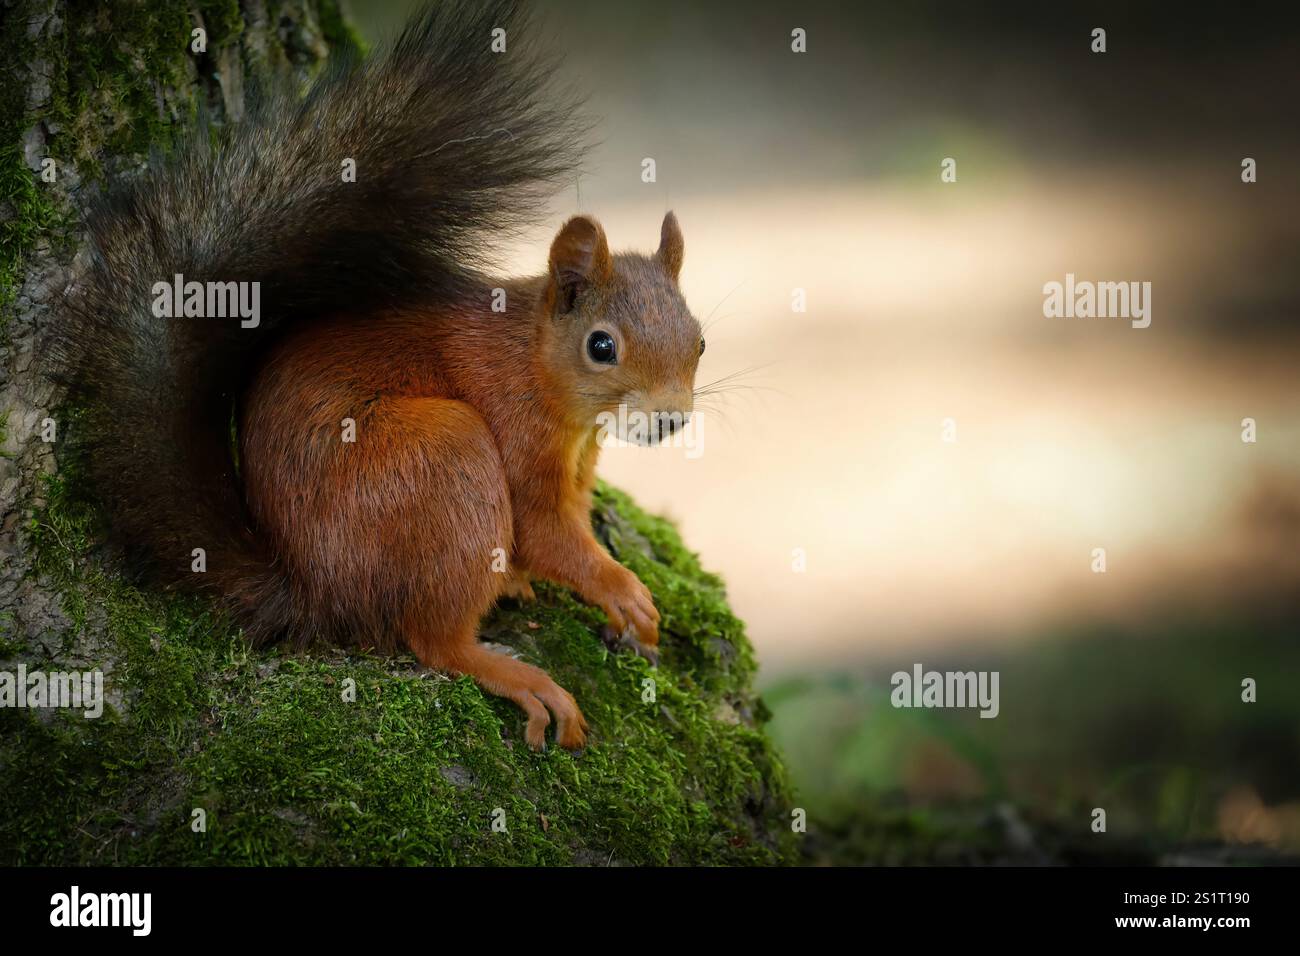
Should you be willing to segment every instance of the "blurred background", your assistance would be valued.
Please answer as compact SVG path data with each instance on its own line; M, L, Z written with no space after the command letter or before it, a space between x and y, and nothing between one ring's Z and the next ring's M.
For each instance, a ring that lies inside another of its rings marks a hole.
M720 572L758 650L773 729L814 823L810 855L825 862L1283 859L1300 852L1300 198L1297 177L1300 35L1284 8L1241 4L1212 15L1154 5L883 3L556 0L540 7L546 43L564 53L563 80L586 92L600 142L547 225L509 251L511 269L535 274L561 217L582 211L599 217L614 246L653 250L664 211L676 210L688 241L682 286L709 339L698 384L724 380L729 389L702 408L702 455L675 449L606 451L601 473L677 523L709 567ZM890 707L890 673L924 668L1000 671L1001 715ZM1044 318L1043 284L1078 280L1151 282L1151 327L1135 330L1126 319ZM412 3L352 3L354 18L370 43L396 30ZM1096 807L1107 809L1107 835L1090 831ZM1258 681L1258 702L1241 701L1243 678ZM1256 160L1258 182L1242 183L1242 159ZM792 29L806 30L806 53L791 52ZM1095 27L1106 29L1106 53L1091 52ZM955 159L956 182L940 181L944 159ZM1244 418L1255 419L1258 440L1242 442ZM656 182L641 181L645 157L656 160ZM1106 573L1093 572L1095 548L1106 549ZM806 312L792 309L794 289L805 290Z

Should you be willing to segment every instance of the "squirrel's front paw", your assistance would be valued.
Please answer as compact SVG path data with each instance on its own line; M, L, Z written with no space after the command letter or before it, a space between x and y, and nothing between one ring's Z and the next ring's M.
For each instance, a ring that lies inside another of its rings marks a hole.
M612 565L613 569L592 597L592 602L600 606L609 619L609 624L603 631L603 638L612 646L628 646L655 664L658 658L657 646L659 642L658 625L661 616L655 607L651 593L635 575L620 565Z

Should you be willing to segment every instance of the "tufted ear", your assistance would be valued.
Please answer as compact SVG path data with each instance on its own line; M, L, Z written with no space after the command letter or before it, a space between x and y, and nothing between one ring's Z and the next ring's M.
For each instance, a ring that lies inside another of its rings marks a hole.
M554 239L550 250L549 269L558 312L570 311L578 291L587 285L608 281L612 273L612 263L605 234L597 221L585 216L575 216L564 225Z
M656 258L671 278L677 280L684 258L684 239L677 219L674 213L670 211L665 215L661 228L661 239Z

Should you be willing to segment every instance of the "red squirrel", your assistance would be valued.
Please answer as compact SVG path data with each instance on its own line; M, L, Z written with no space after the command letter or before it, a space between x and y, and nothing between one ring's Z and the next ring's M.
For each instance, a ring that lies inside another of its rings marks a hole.
M392 650L405 645L428 667L466 675L524 709L528 745L541 749L553 715L559 745L582 748L588 727L575 699L542 670L478 644L479 620L502 595L531 596L530 578L557 581L606 613L609 633L654 658L660 620L650 591L595 540L590 519L599 417L624 405L672 425L690 415L703 334L677 286L685 244L675 215L666 214L655 254L613 254L594 219L575 215L558 231L539 277L497 282L481 272L495 237L537 217L547 194L570 176L584 149L573 106L549 91L550 68L514 2L437 4L415 18L392 47L364 61L333 63L301 100L281 89L264 92L245 120L215 135L203 130L165 165L109 189L88 216L92 255L67 308L55 346L73 394L88 409L87 462L127 565L167 585L210 594L258 641L323 638ZM261 314L158 317L149 294L179 279L257 284ZM495 29L506 29L508 53L491 50Z

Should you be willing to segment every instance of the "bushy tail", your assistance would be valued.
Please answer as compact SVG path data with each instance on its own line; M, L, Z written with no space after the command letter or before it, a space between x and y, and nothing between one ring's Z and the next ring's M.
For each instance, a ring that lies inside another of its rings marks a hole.
M232 456L232 408L258 355L278 329L326 313L359 314L415 300L431 304L452 299L492 253L495 238L536 218L549 194L576 166L583 148L570 101L547 94L551 64L534 52L539 42L513 0L441 0L414 19L395 42L362 63L346 58L330 64L303 100L281 89L262 93L245 120L214 139L203 131L173 161L107 194L88 217L90 262L55 335L55 364L89 414L84 437L91 480L106 507L112 538L129 553L130 563L167 585L198 589L219 597L255 639L273 638L310 620L250 527ZM156 317L154 284L171 282L178 273L187 281L260 283L260 322L255 328L235 317ZM505 29L506 52L492 51L495 29ZM202 549L207 571L195 572L195 549ZM344 160L355 162L355 181L345 181Z

